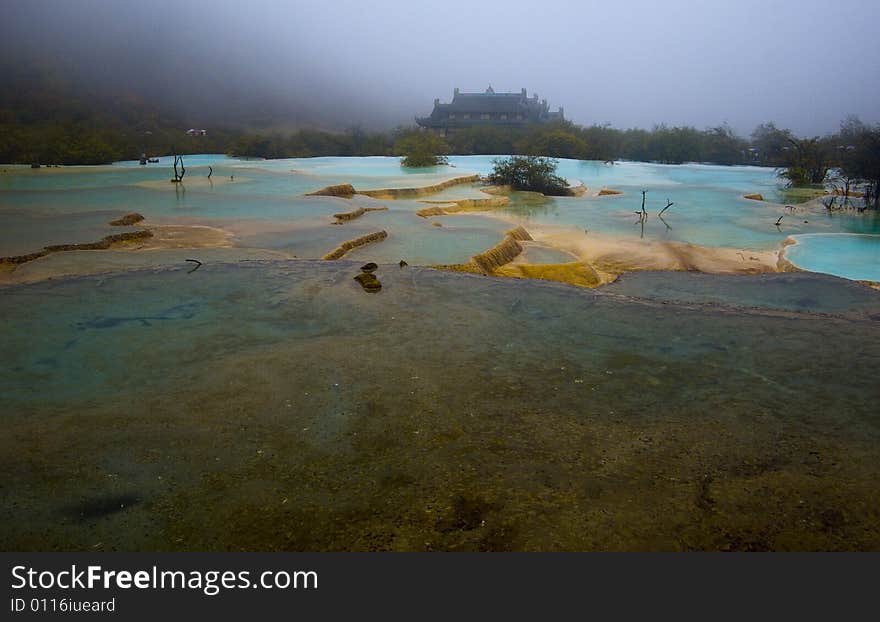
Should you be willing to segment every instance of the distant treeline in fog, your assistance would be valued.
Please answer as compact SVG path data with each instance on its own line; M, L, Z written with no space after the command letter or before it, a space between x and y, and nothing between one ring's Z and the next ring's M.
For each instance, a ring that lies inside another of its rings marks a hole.
M688 127L670 127L659 125L650 130L636 129L620 130L605 126L579 126L567 120L552 123L519 127L479 126L450 133L445 139L447 154L468 155L508 154L513 155L541 155L558 158L601 160L624 159L673 163L692 161L737 164L758 162L757 152L749 152L751 142L738 136L726 125L705 130ZM237 155L271 158L335 155L400 155L395 146L403 136L417 130L413 128L401 128L385 133L370 133L357 128L338 133L304 130L288 134L244 134L232 144L231 152Z
M17 72L5 67L4 88L0 90L0 163L84 165L103 164L123 159L138 159L141 153L164 154L174 150L184 153L225 152L238 135L218 130L208 132L206 136L191 137L184 132L189 129L179 116L159 108L132 92L126 95L112 96L73 84L61 73L44 72L37 76L23 70Z
M168 108L160 108L135 93L113 97L105 91L90 91L47 73L37 79L20 71L0 93L0 163L97 164L170 154L216 153L265 158L337 156L401 155L404 138L420 130L409 126L386 131L369 131L356 127L332 131L313 129L278 132L248 130L246 124L192 128L189 121ZM622 159L663 163L706 162L721 164L753 164L804 169L804 177L790 180L797 185L816 182L816 177L857 151L870 169L879 128L864 125L857 118L847 118L835 135L801 139L771 123L759 125L748 138L737 135L727 124L704 129L658 125L650 129L617 129L607 126L581 126L568 121L524 127L479 126L451 133L442 144L447 154L523 154L576 159L607 160ZM188 129L206 130L205 135L190 136Z

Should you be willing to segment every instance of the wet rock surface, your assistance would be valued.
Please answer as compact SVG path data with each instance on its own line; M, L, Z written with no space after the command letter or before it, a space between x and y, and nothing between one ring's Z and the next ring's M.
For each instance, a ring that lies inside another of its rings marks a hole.
M381 290L381 283L375 275L371 272L362 272L353 278L362 286L365 291L374 292Z
M144 216L136 212L132 212L118 219L108 222L112 226L130 226L135 224L144 220Z

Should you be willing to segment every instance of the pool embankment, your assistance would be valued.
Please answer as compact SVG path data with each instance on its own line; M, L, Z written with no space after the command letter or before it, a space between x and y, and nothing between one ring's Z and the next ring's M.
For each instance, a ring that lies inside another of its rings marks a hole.
M582 287L593 288L608 282L608 278L604 278L587 261L578 261L549 264L531 264L517 260L518 253L513 259L495 267L492 271L492 275L513 278L522 278L557 281ZM520 225L508 231L505 239L525 242L534 241L533 236Z
M522 253L523 249L519 242L532 240L531 235L521 226L517 226L507 232L502 240L491 248L472 257L469 262L462 264L438 265L431 266L437 269L458 272L464 272L491 275L495 273L497 269L509 263Z
M355 210L348 212L333 214L333 217L337 220L331 224L339 225L352 220L359 218L368 212L377 211L387 211L388 207L362 207Z
M560 198L547 195L540 192L527 190L517 190L509 185L490 185L479 188L481 191L487 194L506 196L516 193L517 197L530 198L538 200L546 200L552 198ZM589 188L581 182L576 185L567 187L569 194L561 196L578 197L588 194Z
M112 226L130 226L138 223L144 220L144 216L137 212L129 213L118 219L110 221L108 224Z
M350 198L356 194L378 199L392 199L412 198L434 194L452 186L476 182L480 180L480 175L469 175L450 179L434 184L426 186L405 188L357 189L350 184L343 184L328 186L308 193L304 196L332 196L346 198Z
M356 193L379 199L388 199L411 198L434 194L452 186L477 182L481 179L479 175L470 175L466 176L456 177L433 185L408 188L390 188L370 190L358 190Z
M351 184L339 184L337 185L331 185L312 192L306 193L306 196L328 196L346 198L350 198L356 194L357 192Z
M30 281L57 276L71 276L91 273L96 266L104 266L106 270L112 271L115 262L105 260L102 256L108 251L120 251L126 253L140 253L154 251L169 251L189 249L233 249L232 233L216 227L201 225L166 225L148 224L141 220L137 225L141 229L107 236L96 242L54 245L48 246L37 252L16 256L0 257L0 283L18 281L24 263L31 266L35 263L44 264L51 255L56 257L75 254L79 256L74 268L66 259L56 263L62 271L58 272L53 268L42 268L28 271L28 276L21 277ZM88 251L80 254L74 251ZM38 273L44 277L34 277Z
M418 210L416 214L421 217L426 218L432 216L448 215L457 213L483 211L494 209L508 205L511 200L505 196L495 196L484 199L475 199L471 198L443 201L421 201L432 204L432 206Z
M515 190L509 185L489 185L478 188L482 193L493 195L508 196L515 193L519 196L530 197L537 199L547 199L547 196L539 192L524 190Z
M782 256L782 249L762 250L709 247L674 241L646 241L638 238L587 233L578 229L548 225L534 225L530 229L534 239L547 245L569 253L590 264L608 283L624 272L647 270L695 271L722 274L753 274L790 271L794 268Z
M11 265L17 265L31 261L55 252L83 250L104 250L141 241L153 237L153 233L148 230L140 230L131 232L109 235L96 242L86 243L66 244L45 246L42 250L32 253L23 255L0 257L0 264Z
M577 261L557 264L543 264L509 263L497 269L494 274L498 276L513 278L534 279L555 281L586 288L595 288L608 282L587 262Z
M339 259L352 250L359 247L365 246L369 244L380 242L386 239L388 235L386 231L382 230L352 239L344 242L334 250L326 254L321 258L324 260L335 260Z
M483 252L473 256L471 260L484 274L491 274L498 268L512 261L523 251L522 247L514 237L508 234L495 246Z

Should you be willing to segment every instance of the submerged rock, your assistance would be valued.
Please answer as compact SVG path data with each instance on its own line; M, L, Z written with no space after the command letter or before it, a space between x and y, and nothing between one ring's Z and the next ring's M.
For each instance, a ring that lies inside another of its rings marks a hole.
M753 193L744 195L743 194L744 198L752 200L760 201L764 201L764 197L759 193Z
M362 272L353 278L358 281L365 291L370 292L378 292L381 288L381 283L375 275L371 272Z
M375 263L373 262L369 262L367 263L361 267L362 272L369 273L371 273L375 271L378 267L379 266Z
M144 216L136 212L134 212L125 215L118 219L108 222L112 226L129 226L142 221L145 219Z

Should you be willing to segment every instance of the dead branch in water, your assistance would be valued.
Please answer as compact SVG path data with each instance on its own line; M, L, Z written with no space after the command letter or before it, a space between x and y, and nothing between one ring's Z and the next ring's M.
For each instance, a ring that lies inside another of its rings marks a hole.
M185 174L185 169L183 161L183 156L174 155L174 162L173 166L174 170L174 177L171 181L174 183L182 182L183 178ZM180 166L180 171L178 171L178 163Z
M671 202L668 198L667 200L667 204L658 214L658 216L660 216L668 209L674 205L674 202Z
M781 215L775 223L775 227L779 227L784 217L784 215Z
M198 260L194 259L188 259L184 260L187 262L191 262L196 264L192 269L188 271L188 274L194 272L200 268L202 264L203 263Z

